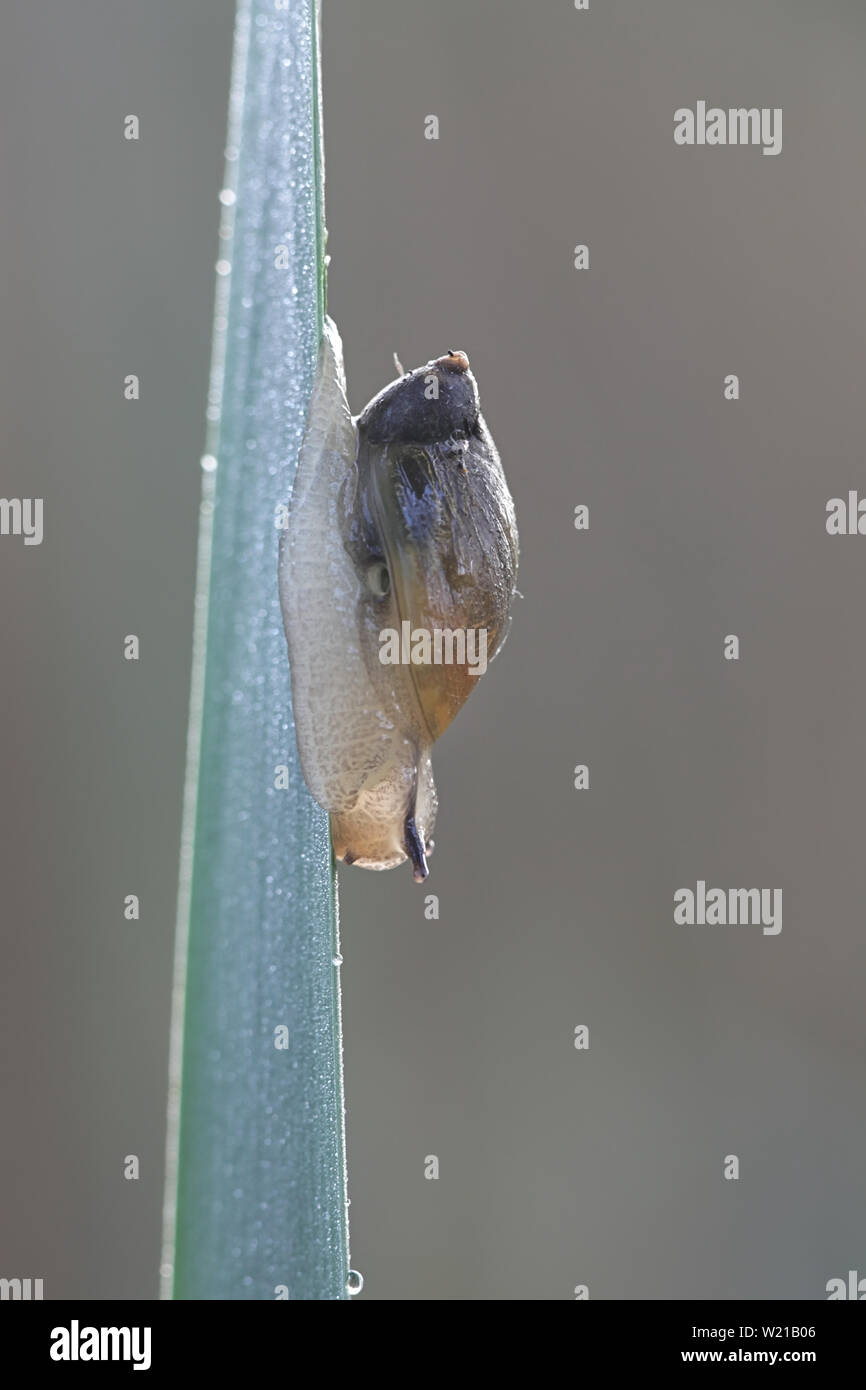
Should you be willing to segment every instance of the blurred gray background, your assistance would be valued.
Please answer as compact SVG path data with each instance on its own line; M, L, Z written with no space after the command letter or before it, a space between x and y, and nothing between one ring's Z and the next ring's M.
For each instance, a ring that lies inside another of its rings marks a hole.
M453 346L468 350L517 505L522 545L519 602L508 647L435 752L441 807L430 883L419 891L406 868L384 875L340 870L352 1255L371 1299L569 1299L580 1282L594 1298L822 1298L828 1278L866 1268L863 841L866 755L862 602L866 539L826 536L825 501L866 484L863 456L865 12L856 0L620 3L507 5L498 0L324 0L324 85L331 310L343 333L353 410L391 378L393 349L411 367ZM10 0L0 19L3 495L46 498L44 544L0 539L2 698L0 1275L44 1277L47 1297L153 1298L157 1291L169 1012L199 485L232 18L232 0ZM784 108L783 152L675 147L672 112L697 102ZM784 929L675 927L672 894L702 878L715 886L783 888ZM141 1182L122 1180L123 1154L141 1155ZM123 921L123 896L141 894L142 921ZM141 662L120 659L128 632L141 635ZM122 380L139 373L143 399L124 402ZM121 138L126 113L142 118L138 144ZM723 401L725 374L741 377L741 400ZM741 661L722 659L727 633L740 635ZM439 895L440 921L424 920L425 891ZM573 270L575 244L590 245L590 270ZM589 764L590 790L573 790L575 764ZM590 531L573 530L576 504L590 506ZM725 1155L739 1155L740 1181L723 1180ZM425 115L440 116L440 141L423 139ZM574 1050L576 1025L589 1025L590 1050ZM441 1178L424 1180L425 1156L436 1154Z

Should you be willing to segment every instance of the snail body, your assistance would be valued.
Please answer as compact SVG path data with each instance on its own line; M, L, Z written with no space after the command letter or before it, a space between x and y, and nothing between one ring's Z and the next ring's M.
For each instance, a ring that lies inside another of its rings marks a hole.
M279 589L289 652L296 733L302 768L312 796L329 812L335 858L366 868L387 870L409 857L417 881L425 879L437 806L430 754L433 743L453 719L506 637L518 558L518 538L513 505L493 440L480 412L477 386L464 353L449 352L384 387L355 419L348 409L341 341L333 320L326 319L289 513L280 548Z

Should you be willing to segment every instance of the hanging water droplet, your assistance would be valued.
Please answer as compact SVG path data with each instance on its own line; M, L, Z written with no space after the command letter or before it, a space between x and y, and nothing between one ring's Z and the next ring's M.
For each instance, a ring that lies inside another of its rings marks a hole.
M216 470L217 466L217 459L212 455L206 455L201 458L201 468L206 472L212 472Z
M338 953L333 956L333 965L339 967L343 962L343 956Z
M219 194L219 201L224 206L231 206L235 204L236 200L236 194L232 189L224 188Z
M346 1291L351 1296L357 1295L363 1288L364 1280L360 1272L353 1270L349 1270L346 1284Z

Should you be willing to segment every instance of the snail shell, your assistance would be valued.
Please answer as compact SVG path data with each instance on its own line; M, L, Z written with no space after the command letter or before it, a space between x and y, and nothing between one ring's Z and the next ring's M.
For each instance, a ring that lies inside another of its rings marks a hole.
M313 797L329 812L335 858L369 869L388 869L410 857L418 882L425 878L437 805L430 755L433 743L453 719L480 677L470 660L383 663L383 632L485 632L488 661L506 637L519 552L514 509L494 443L480 413L477 386L464 353L452 351L386 386L354 420L348 408L341 340L333 320L326 319L289 514L280 545L279 588L289 652L296 734L304 776Z

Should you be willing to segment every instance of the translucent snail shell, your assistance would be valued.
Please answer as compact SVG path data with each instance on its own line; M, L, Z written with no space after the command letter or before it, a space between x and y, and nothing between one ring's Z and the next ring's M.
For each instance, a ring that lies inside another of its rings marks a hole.
M478 389L464 352L449 352L386 386L355 419L348 409L341 339L332 320L326 319L288 519L280 545L279 590L289 653L296 736L304 775L313 797L329 812L335 857L363 868L389 869L409 857L417 880L425 879L437 806L430 751L477 683L484 664L478 659L482 646L489 662L507 636L518 559L518 540L514 508L494 443L479 409Z

